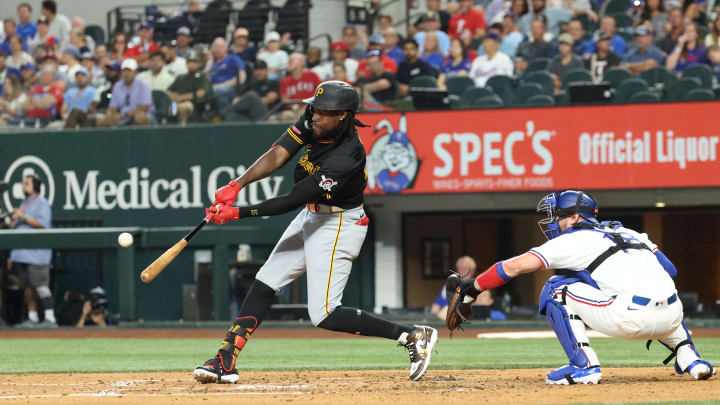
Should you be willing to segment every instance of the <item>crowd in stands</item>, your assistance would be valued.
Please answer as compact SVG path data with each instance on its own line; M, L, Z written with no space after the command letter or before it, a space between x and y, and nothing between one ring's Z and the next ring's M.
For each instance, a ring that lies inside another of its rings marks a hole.
M156 42L152 21L142 22L134 32L114 32L105 44L87 34L83 18L61 15L54 0L45 0L38 11L25 2L18 5L16 18L4 18L0 41L0 126L55 127L138 125L166 122L294 120L302 110L300 100L312 95L317 85L325 80L341 80L354 85L362 96L363 106L369 110L385 110L410 97L413 87L436 87L443 90L463 76L466 86L484 88L502 76L521 81L536 71L548 72L550 85L551 97L563 91L567 78L584 69L592 81L607 80L609 71L624 70L630 78L659 67L675 78L701 64L716 78L720 78L720 13L695 2L672 0L479 0L450 0L443 8L440 0L426 0L423 14L413 18L407 37L400 36L390 15L376 15L373 32L348 24L326 50L312 45L303 53L289 33L267 32L262 41L251 42L249 29L238 26L229 38L217 37L208 44L195 44L190 27L179 27L173 40Z

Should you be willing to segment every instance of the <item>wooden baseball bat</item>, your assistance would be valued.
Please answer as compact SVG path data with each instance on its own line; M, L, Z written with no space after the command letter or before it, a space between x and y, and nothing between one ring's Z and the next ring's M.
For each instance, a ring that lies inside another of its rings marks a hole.
M187 245L192 238L208 223L212 214L209 214L191 232L186 235L179 241L160 256L146 268L142 272L140 277L143 282L148 283L152 281L158 274L164 270ZM216 206L216 214L220 209Z

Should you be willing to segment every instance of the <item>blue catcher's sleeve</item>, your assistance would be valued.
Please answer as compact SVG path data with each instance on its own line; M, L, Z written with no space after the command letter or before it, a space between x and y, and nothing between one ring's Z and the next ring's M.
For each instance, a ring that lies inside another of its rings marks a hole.
M665 270L670 276L671 278L675 278L678 273L676 268L672 262L659 250L656 250L654 254L659 262Z
M433 303L437 305L441 308L448 306L448 301L446 295L446 290L447 289L443 288L438 295Z

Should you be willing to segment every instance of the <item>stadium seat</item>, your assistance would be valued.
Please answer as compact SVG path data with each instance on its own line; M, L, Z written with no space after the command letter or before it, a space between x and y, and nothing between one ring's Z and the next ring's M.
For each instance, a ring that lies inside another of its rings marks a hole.
M629 102L632 103L647 103L658 102L659 98L654 92L650 91L641 91L636 93L631 96Z
M539 95L543 94L543 89L541 85L536 83L521 83L518 87L513 93L511 105L516 106L521 106L526 105L526 103L532 96Z
M211 44L216 37L225 37L226 31L232 12L232 5L229 0L211 0L208 4L198 20L197 26L197 30L193 39L194 43L204 43Z
M639 92L643 92L648 90L648 86L646 82L639 78L630 78L621 82L617 88L617 92L614 97L614 101L617 103L623 103L630 102L633 95Z
M435 77L428 75L422 75L414 78L409 82L409 87L428 88L437 88L437 81Z
M540 71L546 71L549 67L551 62L551 58L537 58L529 63L525 73Z
M101 44L105 44L105 33L103 28L97 25L88 25L85 29L84 33L92 38L96 45Z
M491 88L485 87L470 87L465 90L462 94L460 100L460 107L468 107L473 106L474 101L483 98L490 97L495 95Z
M269 0L248 0L242 8L243 9L236 13L235 24L236 27L244 27L248 29L249 33L249 38L251 42L259 43L264 41L264 34L265 26L269 19L269 13L271 9L271 5Z
M490 77L487 81L485 86L491 88L495 94L499 96L503 101L506 105L510 101L512 97L513 87L513 81L511 77L499 75L497 76Z
M604 73L603 81L609 82L611 89L616 89L617 87L622 81L631 77L630 73L626 70L622 69L609 69Z
M694 77L684 77L677 80L672 83L666 88L664 100L667 101L681 101L685 99L686 94L690 91L701 87L701 83L700 80Z
M716 100L720 100L720 87L718 87L714 89L715 98Z
M621 13L612 14L612 16L615 20L617 29L617 34L621 36L628 43L632 44L634 40L634 30L633 25L634 21L632 17L622 11Z
M688 77L693 77L699 79L702 87L708 89L712 89L713 85L713 73L707 65L703 64L695 64L685 69L682 75L683 78Z
M570 104L569 95L568 91L560 90L554 97L554 99L555 105L560 106L566 106Z
M708 89L701 88L691 90L687 93L685 97L685 101L710 101L714 100L714 95L713 91Z
M592 82L592 78L589 71L582 68L572 69L568 71L563 79L562 88L567 89L569 83L576 82Z
M551 106L555 105L555 101L553 97L549 95L543 94L539 94L541 95L536 95L529 98L525 104L525 105L530 106Z
M611 0L604 3L600 11L601 16L612 15L618 13L625 13L630 8L631 4L631 0Z
M662 88L668 85L674 78L672 74L663 66L658 66L640 73L640 77L647 82L649 86L654 87Z
M170 109L171 102L168 96L164 91L158 90L152 90L152 98L155 109L155 117L158 123L166 123L169 117Z
M474 80L466 76L461 77L455 77L447 79L446 84L448 92L451 95L461 96L467 90L474 87Z
M545 71L535 71L525 75L523 79L522 78L522 83L535 83L540 84L543 88L543 93L552 96L554 93L554 82L550 73Z
M474 99L471 106L479 108L497 108L503 106L503 101L496 95L490 95L492 96Z
M282 33L289 32L294 41L296 41L304 37L306 24L305 19L304 4L304 0L287 0L283 6L277 11L277 21L275 29L277 32Z

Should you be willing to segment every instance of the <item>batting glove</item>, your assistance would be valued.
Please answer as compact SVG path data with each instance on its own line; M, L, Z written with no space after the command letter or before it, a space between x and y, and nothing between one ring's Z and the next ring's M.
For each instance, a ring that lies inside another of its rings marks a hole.
M215 192L215 200L213 206L220 204L224 205L228 207L232 206L236 201L240 188L239 184L233 180L228 183L227 185L222 187Z
M239 213L239 209L236 207L228 206L220 204L217 204L205 209L206 214L206 218L209 218L209 220L218 225L221 225L227 222L235 220L240 219Z

